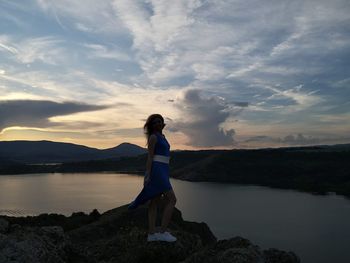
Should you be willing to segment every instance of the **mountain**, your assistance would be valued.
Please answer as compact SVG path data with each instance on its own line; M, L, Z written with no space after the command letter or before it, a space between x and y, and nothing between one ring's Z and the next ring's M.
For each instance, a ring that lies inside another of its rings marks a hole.
M112 158L119 158L122 156L135 156L147 152L147 150L134 144L127 143L123 143L115 147L106 149L98 149L81 145L70 143L48 141L44 140L40 141L32 141L19 140L15 141L0 141L0 165L5 165L17 163L31 164L38 163L57 163L88 160L94 160Z
M134 156L146 153L147 151L147 149L143 148L133 144L127 143L123 143L115 147L101 150L101 155L105 155L106 157L104 158L109 158L113 156Z

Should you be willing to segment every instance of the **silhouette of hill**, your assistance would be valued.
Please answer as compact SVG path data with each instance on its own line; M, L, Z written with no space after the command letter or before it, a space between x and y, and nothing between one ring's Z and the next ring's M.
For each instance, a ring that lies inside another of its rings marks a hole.
M44 140L40 141L32 141L18 140L16 141L0 141L0 165L15 163L33 164L34 163L58 163L76 161L101 159L112 158L117 158L123 156L135 156L146 152L148 150L133 144L127 143L123 143L115 147L106 149L98 149L81 145L70 143L48 141Z
M320 194L325 194L332 192L350 197L350 143L341 145L326 145L294 147L251 149L181 151L171 151L170 168L170 176L177 179L197 182L201 181L258 185L297 190ZM44 165L19 164L0 166L0 174L43 173L57 172L61 173L70 172L99 172L108 171L120 173L131 173L143 175L146 167L147 152L133 156L122 156L103 159L95 159L65 162L60 164Z

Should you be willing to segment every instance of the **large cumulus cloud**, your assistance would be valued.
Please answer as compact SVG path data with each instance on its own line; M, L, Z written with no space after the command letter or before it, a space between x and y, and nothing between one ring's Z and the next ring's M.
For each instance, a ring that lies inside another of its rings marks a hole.
M248 102L228 102L224 99L218 96L210 95L211 96L205 95L200 89L189 89L184 91L183 96L173 103L175 107L182 112L183 118L175 120L169 120L169 130L175 132L181 132L187 136L188 140L187 144L197 147L228 146L232 146L236 144L234 137L235 133L235 129L224 130L221 126L228 118L239 114L243 108L248 106Z

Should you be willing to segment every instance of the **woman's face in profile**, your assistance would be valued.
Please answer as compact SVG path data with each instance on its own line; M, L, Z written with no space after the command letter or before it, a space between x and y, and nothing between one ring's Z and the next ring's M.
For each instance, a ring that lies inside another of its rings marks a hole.
M160 131L164 128L165 125L160 118L155 118L152 122L153 126L155 130Z

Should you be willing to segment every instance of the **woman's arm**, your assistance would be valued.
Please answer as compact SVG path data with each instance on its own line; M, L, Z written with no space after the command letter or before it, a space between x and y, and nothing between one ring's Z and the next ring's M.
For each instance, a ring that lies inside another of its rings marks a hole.
M155 145L157 141L157 137L153 134L152 134L149 139L148 146L148 156L147 160L146 169L145 182L149 180L149 177L151 172L152 164L154 153Z

